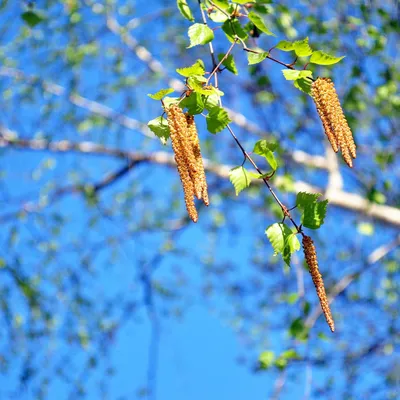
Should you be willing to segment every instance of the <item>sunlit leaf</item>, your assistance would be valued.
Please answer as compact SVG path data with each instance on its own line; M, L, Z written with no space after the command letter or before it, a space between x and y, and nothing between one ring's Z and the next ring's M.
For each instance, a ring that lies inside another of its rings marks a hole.
M154 94L148 94L149 97L155 100L160 100L167 95L175 91L173 90L175 89L169 88L168 89L164 89L160 90Z
M231 121L226 110L223 108L217 106L217 107L212 108L206 118L207 128L209 132L214 134L219 132L223 130Z
M168 125L167 120L161 116L160 116L148 122L148 126L151 131L158 137L159 137L162 143L165 144L170 135L170 131Z
M196 23L191 26L188 31L188 35L190 40L190 46L186 47L189 48L199 45L203 45L206 44L210 42L214 39L214 32L207 26L203 24Z
M243 190L249 186L252 180L250 175L246 168L242 166L238 166L230 170L229 174L230 180L233 185L234 186L236 195L237 195Z
M189 6L188 5L186 0L177 0L177 6L180 12L183 17L190 21L194 21L194 18L191 10Z
M276 36L268 29L263 20L259 15L252 11L248 15L248 17L253 24L262 32L268 35Z
M335 64L341 61L345 56L337 57L332 56L322 51L316 51L311 55L310 62L311 63L321 65L330 65Z

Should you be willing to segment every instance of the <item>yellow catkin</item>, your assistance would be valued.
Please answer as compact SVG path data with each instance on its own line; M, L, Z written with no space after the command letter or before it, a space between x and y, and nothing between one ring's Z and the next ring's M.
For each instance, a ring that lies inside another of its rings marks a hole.
M336 91L333 83L330 78L319 78L313 82L311 90L312 96L316 104L317 110L324 127L325 132L335 152L337 152L339 146L342 153L343 158L348 165L352 168L352 158L356 158L356 148L352 133L345 117Z
M329 305L327 298L323 280L321 274L319 270L317 258L316 251L312 238L306 235L303 235L302 243L306 261L309 268L310 273L320 301L321 307L325 316L327 322L332 332L334 332L335 328L334 323Z
M181 109L177 106L171 106L166 110L172 145L174 152L178 170L183 188L186 207L190 218L196 223L198 219L198 214L194 202L194 186L191 175L190 161L188 163L188 150L192 153L191 146L186 145L189 141L187 137L187 125L186 118Z
M311 90L314 101L326 135L334 151L337 152L339 151L337 139L334 133L333 129L329 120L328 115L325 104L323 100L320 95L317 85L313 85Z
M195 176L193 181L195 190L196 197L199 199L203 199L204 202L208 207L209 203L208 192L206 178L203 161L201 153L200 143L194 118L192 115L186 114L188 134L192 144L193 153L196 161L197 169Z

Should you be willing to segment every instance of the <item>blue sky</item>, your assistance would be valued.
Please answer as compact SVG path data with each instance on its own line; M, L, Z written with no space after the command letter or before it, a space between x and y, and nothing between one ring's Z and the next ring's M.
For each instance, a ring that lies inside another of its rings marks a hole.
M344 398L348 386L342 357L378 337L385 337L388 326L397 326L388 312L396 306L383 296L386 270L380 264L333 303L339 333L333 337L321 316L311 332L309 344L296 343L288 335L289 323L302 315L307 300L314 308L318 303L311 280L304 274L305 296L293 304L284 303L280 297L298 292L298 272L301 268L302 254L294 257L296 267L286 271L272 252L263 231L276 220L268 208L268 194L255 190L235 198L230 183L210 176L211 206L200 210L200 223L172 233L163 228L138 229L145 222L175 222L185 214L177 172L166 167L145 164L137 167L126 177L102 192L97 206L89 207L81 194L65 196L39 213L27 216L25 220L7 222L0 233L2 248L0 257L30 279L35 280L57 327L49 336L30 342L25 335L31 325L26 299L17 291L7 268L2 270L3 286L15 289L8 298L14 314L24 321L15 338L7 338L8 328L3 317L0 323L0 341L5 341L2 351L9 361L9 369L1 378L0 398L37 399L37 382L53 375L56 366L64 367L66 377L51 379L47 394L49 399L78 399L76 381L84 381L88 399L130 399L145 393L150 366L155 359L150 356L153 327L144 304L145 286L141 279L143 273L152 270L151 277L160 290L153 299L159 325L158 355L155 370L156 392L149 398L161 400L266 399L272 396L279 374L276 370L254 373L258 357L262 351L273 350L278 354L294 345L300 354L315 357L324 354L328 365L315 366L305 363L287 369L285 387L279 399ZM47 11L45 2L36 1L36 7L47 12L49 23L40 25L20 44L12 44L21 26L21 4L11 3L0 15L0 22L12 21L2 39L3 55L25 73L59 84L145 123L161 113L160 106L145 95L166 86L166 82L152 79L143 63L112 34L102 32L103 17L93 5L85 7L81 14L85 24L70 26L62 7L53 4ZM66 95L58 97L44 93L38 84L27 101L23 90L30 85L2 77L1 91L14 91L1 112L1 123L25 138L48 136L54 140L89 141L133 151L171 151L170 147L113 123L97 126L90 118L90 113L71 104ZM44 200L49 181L62 186L80 183L94 183L124 165L124 161L95 156L10 150L1 153L1 166L7 173L0 182L0 198L7 211L18 209L26 201ZM237 78L223 74L220 83L226 93L224 102L278 137L284 147L301 149L313 154L323 154L322 131L315 116L308 111L311 101L300 103L301 94L283 80L279 65L265 64L265 72L274 83L273 88L279 101L262 109L250 96L244 97L234 79L243 84L251 80L243 55L238 49L235 53L241 73ZM363 265L366 257L373 249L392 240L397 229L376 222L372 236L363 235L357 227L370 221L363 216L331 207L325 225L315 236L325 279L330 284ZM174 17L169 24L158 18L133 32L175 78L174 68L191 64L199 56L206 58L202 49L191 49L180 58L175 46L186 44L186 37L177 33L171 46L164 41L174 32L184 33L189 23ZM243 162L226 131L213 137L204 130L204 122L198 123L206 157L234 166ZM398 343L391 352L373 354L357 370L360 393L375 382L383 387L385 369L399 354ZM98 38L99 52L94 58L87 57L80 68L68 64L65 47L68 42L88 43ZM292 167L292 176L322 187L328 178L325 172ZM133 1L134 16L139 18L169 4L162 1ZM31 387L18 388L22 369L27 355L36 373ZM347 88L344 80L355 61L350 56L335 70L340 94ZM59 236L54 239L58 247L53 259L48 260L49 233L57 226L55 215L64 219ZM346 190L364 193L358 176L342 167ZM335 377L334 392L307 397L309 390L321 387L329 377ZM361 128L357 131L358 143L366 145L380 143L379 137ZM295 104L294 112L304 112L304 124L299 132L289 115L291 103ZM119 90L113 87L119 78L140 75L139 81ZM251 148L257 138L236 127L237 133L247 148ZM327 26L334 25L337 9L320 10ZM372 164L369 154L361 154L356 165L367 170ZM360 303L350 307L347 296L361 295ZM99 365L94 372L85 367L92 356ZM396 181L396 171L393 167L384 175L387 180ZM10 242L10 233L15 225L18 234L15 244ZM78 295L90 303L90 307L75 304ZM295 200L292 194L281 194L288 205ZM126 23L133 15L119 15L120 24ZM224 50L228 44L217 41L217 52ZM370 295L376 300L375 306L368 310ZM262 44L267 47L276 40L269 37ZM85 255L93 261L87 268L83 261ZM366 72L372 74L374 64L367 64ZM48 57L56 50L60 52L52 61ZM309 5L301 4L298 9L304 13ZM175 252L164 251L172 242ZM350 6L350 13L358 14L357 7ZM96 331L100 323L109 328ZM227 191L228 197L219 196L220 191ZM169 298L161 290L174 293ZM43 117L50 104L49 117ZM305 28L298 27L299 38ZM222 218L226 226L215 223ZM100 215L97 225L92 221Z

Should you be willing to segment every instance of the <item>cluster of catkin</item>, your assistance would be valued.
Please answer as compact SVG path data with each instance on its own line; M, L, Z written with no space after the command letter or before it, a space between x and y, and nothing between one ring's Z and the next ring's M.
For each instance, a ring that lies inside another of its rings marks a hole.
M311 238L307 235L303 235L302 243L306 261L309 268L310 273L320 301L321 307L325 316L327 322L332 332L334 332L335 327L325 289L324 284L321 273L319 271L318 263L315 246Z
M183 188L186 207L189 215L193 222L197 222L198 216L194 201L194 196L202 200L208 206L209 202L206 178L197 130L193 116L188 114L184 114L181 108L175 104L166 109L168 119L168 123L175 159Z
M353 166L352 159L356 158L356 148L351 130L345 117L336 91L333 83L330 78L319 78L312 83L311 93L314 100L327 137L334 151L337 153L340 147L343 158L350 168Z

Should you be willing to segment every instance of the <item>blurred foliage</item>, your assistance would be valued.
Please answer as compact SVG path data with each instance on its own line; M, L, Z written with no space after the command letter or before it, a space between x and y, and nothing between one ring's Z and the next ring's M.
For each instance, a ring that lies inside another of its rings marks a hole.
M289 396L298 372L310 367L318 370L318 381L312 383L312 398L397 399L400 395L399 250L396 246L375 264L370 261L373 250L394 242L399 228L356 212L333 207L327 212L324 228L313 234L328 291L340 280L350 276L354 281L337 296L332 306L338 332L331 336L322 318L311 319L319 305L304 264L294 254L290 270L275 256L263 232L282 215L266 190L253 184L237 198L230 182L209 174L211 206L201 210L198 225L188 224L176 171L168 166L139 162L110 186L103 185L109 175L126 167L125 153L170 151L144 125L159 114L159 104L146 96L168 86L169 78L180 78L175 69L207 57L206 49L199 46L189 50L188 25L172 2L149 0L144 8L142 1L47 0L40 2L0 2L0 49L1 133L8 132L8 144L0 144L0 242L0 372L9 385L0 391L1 398L49 398L53 385L64 387L69 398L90 397L106 398L119 365L112 365L117 339L123 332L135 332L136 326L149 322L156 341L159 325L183 318L193 304L203 304L230 326L247 345L237 349L245 368L276 377L283 370L289 371L282 391ZM399 208L400 100L399 11L397 2L323 1L263 1L253 5L275 37L254 35L260 48L270 49L281 40L293 42L309 36L312 45L329 53L346 56L337 68L313 66L314 76L332 76L358 144L358 155L353 172L341 167L346 190L359 194L371 202ZM313 155L324 154L323 132L310 99L286 81L279 66L267 61L249 66L246 55L237 50L225 66L234 73L224 72L219 79L226 104L269 133L268 138L237 128L238 134L250 150L259 139L279 141L280 192L286 204L296 204L292 188L297 179L324 188L328 179L327 171L297 165L287 156L294 150L303 150ZM242 158L225 131L211 136L200 122L203 155L218 164L240 165ZM50 144L64 141L81 144L85 150L55 151ZM19 140L48 142L43 149L13 146ZM146 50L163 64L160 72L151 71ZM226 52L226 41L215 31L216 54ZM149 398L152 390L143 383L137 394ZM199 10L190 5L196 22L201 22ZM284 62L293 62L293 53L283 53ZM268 171L271 161L266 157L262 166ZM191 18L181 0L180 11ZM100 383L88 385L91 375ZM114 18L122 28L113 29ZM293 210L299 220L302 212Z

